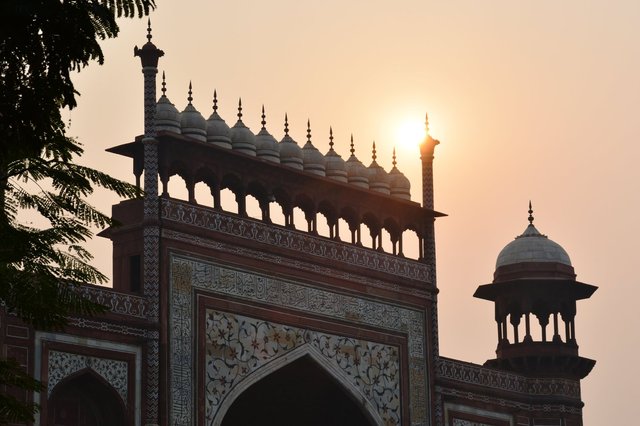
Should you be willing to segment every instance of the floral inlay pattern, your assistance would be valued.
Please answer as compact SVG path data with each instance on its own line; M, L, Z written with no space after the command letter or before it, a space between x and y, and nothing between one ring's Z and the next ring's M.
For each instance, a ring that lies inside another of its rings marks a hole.
M126 406L128 393L128 363L125 361L101 358L52 350L50 350L48 360L48 368L47 395L50 396L53 390L58 383L67 377L86 368L93 370L107 381L118 393Z
M321 333L315 331L268 322L257 319L207 309L205 326L206 342L205 381L206 385L206 412L207 424L212 424L222 403L233 388L254 372L263 367L268 368L269 363L297 348L308 345L344 374L350 384L358 389L373 404L385 425L400 425L400 389L399 356L397 347L347 337Z

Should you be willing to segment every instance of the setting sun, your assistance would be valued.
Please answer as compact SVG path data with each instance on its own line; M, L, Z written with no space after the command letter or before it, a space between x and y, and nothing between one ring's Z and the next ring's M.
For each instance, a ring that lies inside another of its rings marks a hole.
M410 147L414 147L420 144L420 142L425 138L425 126L424 122L416 119L411 120L406 120L400 124L396 132L396 141L399 146Z

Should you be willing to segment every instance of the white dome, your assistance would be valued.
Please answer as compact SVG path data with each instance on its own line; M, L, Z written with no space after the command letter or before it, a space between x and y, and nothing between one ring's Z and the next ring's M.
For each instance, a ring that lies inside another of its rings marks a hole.
M206 135L206 121L204 118L196 109L192 104L192 86L190 81L188 95L188 103L181 115L180 125L182 134L191 138L205 142L207 140Z
M411 200L410 187L410 181L403 173L399 171L395 164L389 173L390 194L395 197L407 200Z
M230 128L217 112L217 94L214 89L213 108L213 112L207 120L207 142L224 148L231 149L232 147L230 136Z
M369 188L374 191L383 193L389 195L390 193L390 179L388 173L376 162L374 156L374 159L370 165L367 170L369 178Z
M540 233L533 224L529 224L522 235L518 236L515 240L506 245L499 254L496 263L496 268L503 266L521 263L538 262L552 262L572 266L569 256L561 246Z
M156 105L156 110L154 120L156 131L167 131L179 134L181 133L181 119L179 111L177 109L163 93Z
M288 118L285 114L285 135L279 144L280 154L280 163L294 169L303 170L303 158L302 149L298 146L297 142L290 137L288 133Z
M232 149L252 156L256 156L256 145L255 136L251 130L241 121L242 113L242 105L240 99L238 109L238 120L234 126L230 130L230 134L232 145Z

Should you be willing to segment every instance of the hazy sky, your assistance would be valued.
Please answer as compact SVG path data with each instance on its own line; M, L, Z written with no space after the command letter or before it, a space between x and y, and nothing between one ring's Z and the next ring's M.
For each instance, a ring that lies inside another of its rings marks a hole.
M157 0L159 7L152 15L154 43L166 52L158 68L167 72L167 94L180 110L185 108L189 79L194 83L194 104L207 118L214 88L218 91L221 116L233 126L238 97L243 97L243 121L255 132L259 131L260 105L266 104L268 130L280 140L284 113L288 111L292 137L303 144L307 117L311 119L313 142L324 153L328 148L328 128L333 126L337 151L347 158L349 133L354 132L357 156L368 165L372 140L378 145L378 162L389 171L393 145L398 146L398 166L411 179L413 200L420 200L419 149L398 139L398 130L406 122L420 124L428 111L432 135L440 140L435 159L435 208L450 215L436 221L439 295L440 346L442 355L477 363L493 358L497 341L492 304L471 297L477 286L491 281L498 252L527 226L527 201L533 200L537 228L567 249L580 280L600 287L591 299L579 303L575 327L581 355L598 360L594 370L582 383L585 425L621 424L634 417L640 392L633 380L640 377L636 353L640 347L636 299L640 294L635 268L640 235L639 214L640 94L640 2L636 1L402 1L308 1L230 2ZM142 78L139 59L133 57L133 46L145 43L146 21L121 21L121 37L104 43L107 64L82 71L75 79L80 96L79 107L70 114L72 134L86 144L86 162L132 182L131 161L103 151L108 147L130 141L142 131ZM105 240L92 243L99 267L110 274L111 244ZM102 193L94 202L107 210L116 199Z

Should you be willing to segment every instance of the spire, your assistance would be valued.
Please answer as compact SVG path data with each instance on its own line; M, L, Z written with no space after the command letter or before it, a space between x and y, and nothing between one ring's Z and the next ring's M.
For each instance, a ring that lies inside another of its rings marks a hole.
M329 141L330 151L333 151L333 147L334 143L333 141L334 137L333 136L332 128L330 125L330 132Z
M192 94L192 83L190 80L189 87L188 95L189 95L187 99L188 99L189 105L192 105L192 99L193 101Z
M425 128L426 134L428 137L429 131L429 124L428 113L425 113Z
M375 162L377 157L376 154L376 146L375 141L373 141L372 152L372 158L373 162Z
M287 113L285 113L285 117L284 126L285 137L288 136L289 132L288 123L288 117Z
M148 33L146 37L147 37L149 43L151 43L152 36L151 32L152 32L150 20L150 18L148 18L148 26L147 31Z
M217 99L217 92L214 88L213 101L213 109L214 113L217 113L218 106L217 105L218 100Z
M353 134L351 134L350 143L350 149L351 155L354 155L355 152L353 138Z
M393 149L392 158L392 164L395 169L397 163L396 160L396 149L394 145Z
M307 143L311 144L311 132L310 125L310 121L308 118L307 125Z
M266 118L264 104L262 106L262 111L261 115L262 121L261 120L262 128L260 129L265 130L266 130L266 126L265 128L266 123L265 118Z
M162 87L161 92L162 90L162 96L165 96L166 98L166 81L165 72L163 69L162 78Z
M239 122L243 121L241 119L243 114L242 113L242 105L241 98L239 98L238 108L238 112L237 117L238 115L238 120Z
M528 220L531 226L533 225L534 217L532 215L533 211L532 208L532 204L530 200L529 203L529 209L528 211L529 215Z

